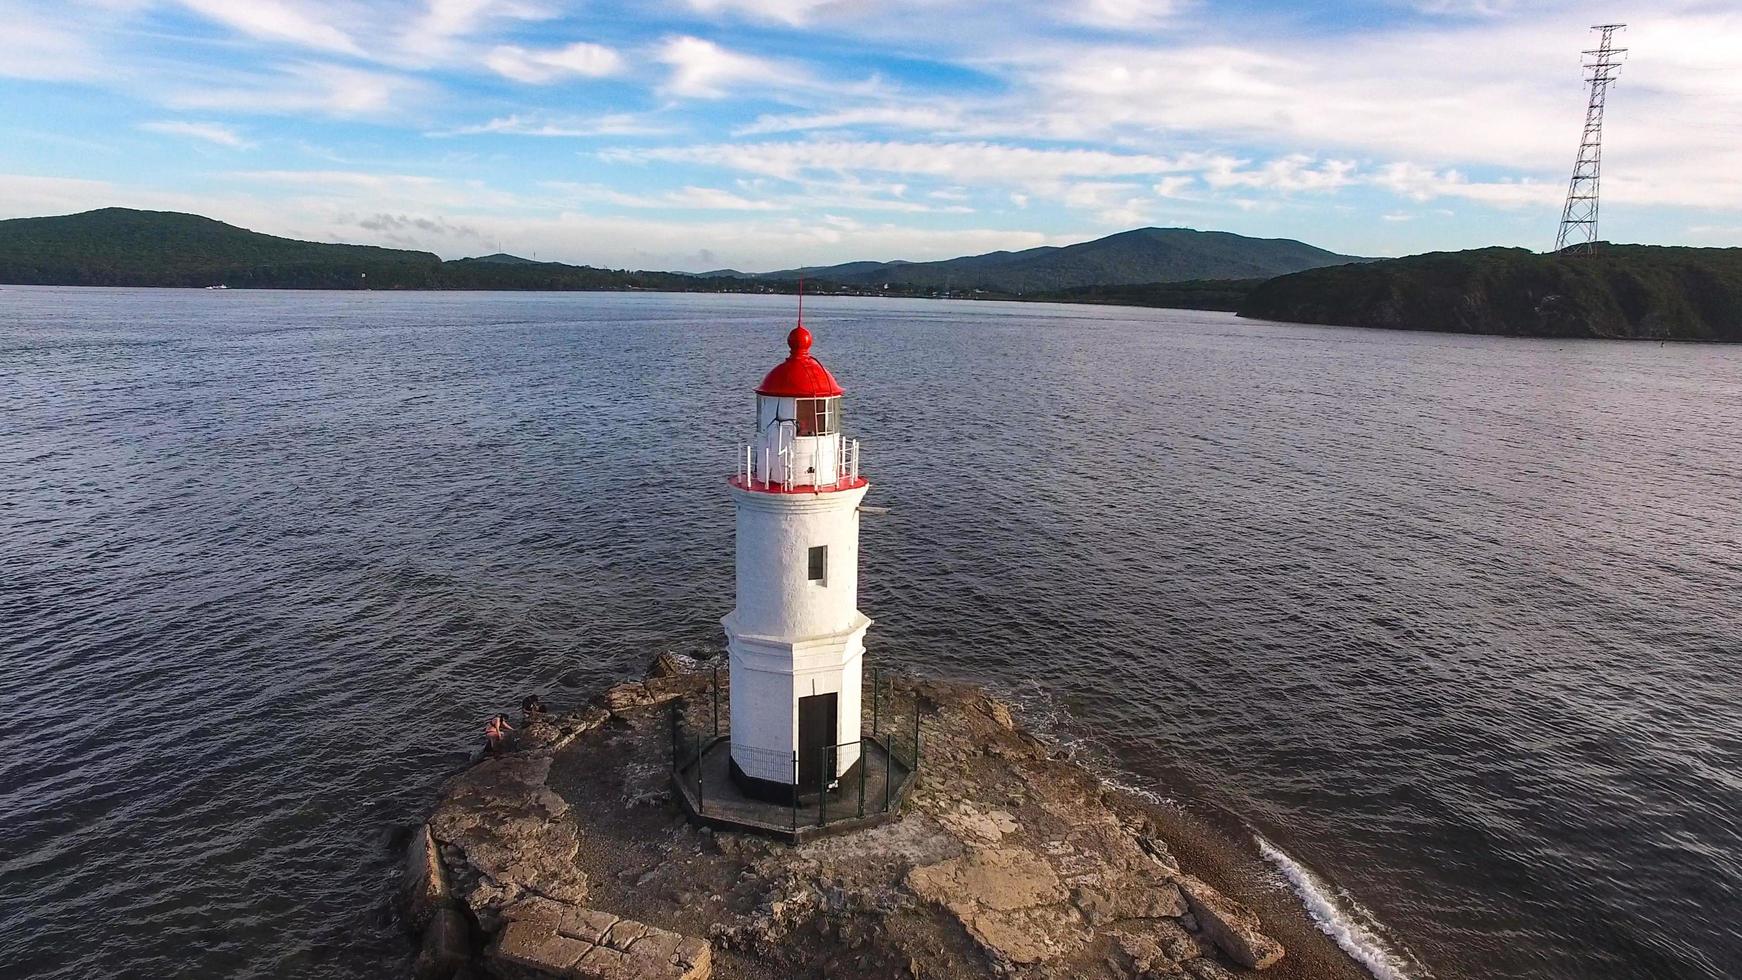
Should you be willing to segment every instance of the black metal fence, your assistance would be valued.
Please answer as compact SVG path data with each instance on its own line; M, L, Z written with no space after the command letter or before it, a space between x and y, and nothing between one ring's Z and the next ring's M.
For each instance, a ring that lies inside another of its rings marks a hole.
M702 696L672 702L670 713L672 780L696 815L706 821L788 833L796 839L806 831L848 821L879 817L899 810L922 759L925 712L911 680L888 670L871 670L861 697L861 739L820 747L813 772L802 772L798 753L762 759L764 771L790 767L792 794L785 804L750 798L734 785L729 772L731 755L771 755L764 750L730 744L729 688L720 670L714 669L712 683ZM845 773L840 766L844 755L853 757Z

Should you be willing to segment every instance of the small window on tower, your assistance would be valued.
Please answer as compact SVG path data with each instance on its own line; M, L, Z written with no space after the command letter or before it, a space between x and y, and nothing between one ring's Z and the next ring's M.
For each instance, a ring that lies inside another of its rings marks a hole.
M800 436L813 436L830 435L839 431L840 421L840 398L796 399L796 434Z
M808 580L826 584L827 546L814 546L808 549Z

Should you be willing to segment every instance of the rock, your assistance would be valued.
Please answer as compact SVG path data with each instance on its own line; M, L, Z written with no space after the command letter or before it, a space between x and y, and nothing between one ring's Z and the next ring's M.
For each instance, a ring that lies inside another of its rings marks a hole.
M1138 799L1102 789L1090 772L1045 760L1046 747L1009 728L1010 710L971 686L932 682L901 689L936 705L925 726L926 777L911 788L900 820L790 845L748 833L700 831L673 806L668 754L672 706L704 725L714 707L713 672L675 656L656 661L647 679L616 686L586 707L521 726L522 750L483 761L447 782L429 823L414 833L404 872L405 903L426 926L416 965L421 980L573 978L628 980L706 977L718 951L734 975L889 978L908 972L924 978L999 976L1012 980L1087 980L1094 976L1154 980L1224 980L1242 956L1261 966L1282 954L1244 910L1194 878L1197 900L1185 892L1173 853L1162 837L1170 823ZM473 947L470 961L454 951L449 936ZM1354 976L1332 970L1320 980Z
M1187 912L1187 902L1179 887L1171 882L1149 882L1145 881L1120 890L1114 908L1115 917L1129 919L1171 919Z
M1091 935L1075 912L1063 906L1040 906L1026 909L975 912L964 918L963 923L973 938L995 959L1022 966L1068 956L1087 943Z
M1002 728L1008 731L1015 731L1017 726L1009 707L1003 703L989 696L984 696L979 705L980 710Z
M423 931L437 911L451 899L452 895L445 870L429 826L427 823L419 825L408 846L406 864L402 877L401 889L405 919L409 930L415 934Z
M1237 975L1212 960L1204 959L1196 959L1185 964L1185 969L1193 980L1238 980Z
M658 655L648 669L646 676L650 678L662 678L675 676L686 672L685 664L673 653L668 651Z
M1142 850L1153 860L1170 873L1179 873L1180 865L1165 842L1153 836L1142 835L1136 839Z
M611 914L572 905L535 899L518 904L504 913L506 922L490 954L493 960L548 976L581 980L708 980L712 971L712 952L709 943Z
M1196 939L1174 920L1160 920L1145 925L1145 933L1157 942L1167 960L1175 964L1179 964L1200 957L1205 952Z
M920 898L948 907L968 901L988 909L1007 910L1063 901L1067 896L1057 877L1043 858L1031 851L1013 848L974 849L958 858L912 869L906 877L907 886Z
M579 847L578 827L568 815L568 804L543 784L551 765L551 756L515 755L483 762L447 783L446 796L429 823L432 836L442 844L456 846L463 854L466 867L477 874L478 881L463 897L485 931L491 930L501 909L528 889L552 898L572 902L582 902L587 896L586 876L572 861Z
M603 708L594 706L574 712L543 718L525 725L520 731L518 740L520 747L527 750L553 753L565 747L571 742L601 726L610 719L610 712Z
M1071 830L1068 839L1072 846L1099 864L1109 864L1117 868L1144 873L1150 872L1154 866L1152 860L1132 837L1114 819L1084 820L1084 816L1077 816L1078 825Z
M609 689L601 696L600 703L613 714L659 706L678 698L705 690L712 681L711 675L702 673L681 673L676 675L650 678L644 681L621 683ZM723 685L727 682L722 678Z
M626 682L614 686L607 690L601 698L602 705L609 711L615 713L650 706L655 703L647 690L645 682Z
M1116 932L1114 936L1115 944L1119 951L1124 972L1134 976L1141 976L1150 972L1160 965L1168 965L1169 962L1159 943L1149 936L1125 932Z
M998 810L980 812L964 802L937 815L937 820L954 836L970 844L995 844L1018 829L1018 824L1009 812Z
M994 959L1021 966L1059 957L1077 950L1092 937L1079 914L1063 903L1068 896L1054 871L1038 853L1020 848L973 849L963 856L910 870L904 882L921 899L944 907L960 921L979 945Z
M1251 910L1220 893L1195 877L1183 874L1177 879L1202 933L1236 964L1253 969L1265 969L1278 961L1285 955L1282 945L1261 931L1261 922Z
M470 955L469 928L465 919L452 904L444 904L432 914L424 931L421 946L413 964L413 974L416 980L450 980L468 963Z
M1072 903L1090 926L1099 926L1114 918L1114 900L1104 890L1082 886L1072 890Z

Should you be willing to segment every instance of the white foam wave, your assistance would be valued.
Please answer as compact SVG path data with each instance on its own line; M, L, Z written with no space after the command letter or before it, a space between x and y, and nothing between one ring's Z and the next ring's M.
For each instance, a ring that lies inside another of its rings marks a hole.
M1255 835L1261 854L1288 880L1318 927L1378 980L1427 980L1427 972L1392 950L1375 928L1376 918L1345 891L1335 890L1290 856L1261 836Z

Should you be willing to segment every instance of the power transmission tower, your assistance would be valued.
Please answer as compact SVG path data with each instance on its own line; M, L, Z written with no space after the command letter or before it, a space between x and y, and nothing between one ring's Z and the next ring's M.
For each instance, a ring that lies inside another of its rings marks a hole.
M1592 30L1601 32L1598 48L1583 52L1585 76L1589 86L1587 111L1580 145L1556 239L1556 252L1572 247L1575 252L1593 252L1597 240L1599 203L1598 196L1601 165L1601 140L1604 108L1608 88L1615 83L1627 50L1613 47L1613 36L1624 24L1593 25Z

